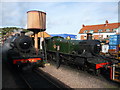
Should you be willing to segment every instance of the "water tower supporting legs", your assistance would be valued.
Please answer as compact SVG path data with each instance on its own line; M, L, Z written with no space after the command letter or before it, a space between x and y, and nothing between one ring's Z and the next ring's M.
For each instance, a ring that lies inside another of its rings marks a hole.
M36 44L34 44L36 51L37 52L38 52L38 34L39 33L35 32L34 43ZM37 54L38 54L39 53L37 53Z

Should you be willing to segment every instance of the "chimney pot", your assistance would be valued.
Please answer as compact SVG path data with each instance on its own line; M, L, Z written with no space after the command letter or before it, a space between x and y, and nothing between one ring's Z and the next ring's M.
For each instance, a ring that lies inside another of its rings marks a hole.
M106 24L108 24L108 20L106 20Z
M82 26L83 27L85 27L84 23Z

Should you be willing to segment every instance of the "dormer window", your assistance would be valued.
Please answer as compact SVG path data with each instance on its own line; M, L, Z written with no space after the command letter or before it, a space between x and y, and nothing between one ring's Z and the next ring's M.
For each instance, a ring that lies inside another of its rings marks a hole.
M103 31L104 30L100 29L98 31L99 33Z
M90 33L94 33L94 30L90 30L89 34Z
M106 29L106 32L110 32L110 29Z
M88 31L89 30L85 30L84 33L87 33Z
M113 31L114 32L116 32L118 28L114 28Z
M109 35L106 36L109 37Z
M87 39L86 35L85 37L84 35L84 39Z

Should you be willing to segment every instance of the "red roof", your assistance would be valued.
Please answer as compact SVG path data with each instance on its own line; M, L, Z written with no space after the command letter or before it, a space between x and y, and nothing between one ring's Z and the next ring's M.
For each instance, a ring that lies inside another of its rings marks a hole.
M102 32L106 32L106 29L110 29L109 33L110 32L112 32L112 30L119 27L120 25L120 23L109 23L107 22L106 24L92 25L87 25L86 27L84 24L82 29L80 29L79 34L84 33L85 30L89 31L87 32L88 34L90 30L94 30L94 33L98 33L98 30L101 29L102 29Z

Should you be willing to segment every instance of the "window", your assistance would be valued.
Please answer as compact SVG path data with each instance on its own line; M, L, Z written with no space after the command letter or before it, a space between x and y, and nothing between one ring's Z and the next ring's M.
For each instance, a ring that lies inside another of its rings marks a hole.
M98 36L101 38L104 36L100 35Z
M94 33L94 30L90 30L89 34L90 33Z
M100 29L99 28L98 32L102 32L104 30Z
M113 31L114 32L116 32L118 28L114 28Z
M84 33L87 33L89 31L85 30Z
M86 35L85 37L84 35L84 39L87 39Z
M110 29L106 29L106 32L110 32Z
M109 37L109 35L106 36Z

